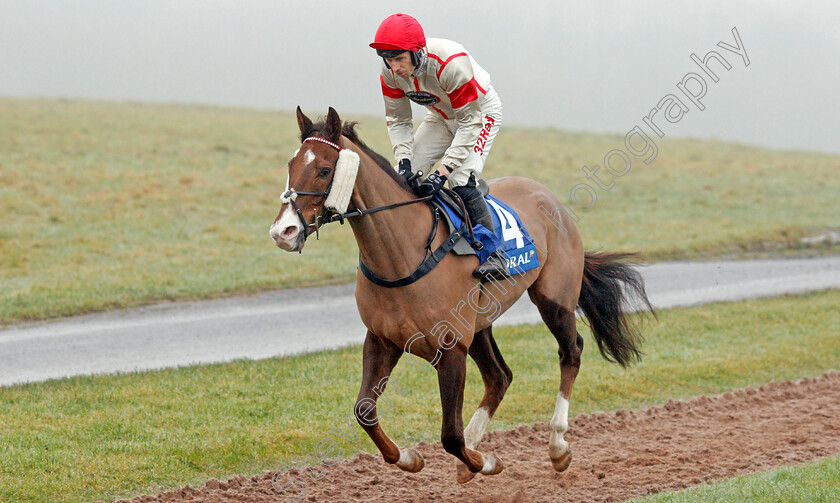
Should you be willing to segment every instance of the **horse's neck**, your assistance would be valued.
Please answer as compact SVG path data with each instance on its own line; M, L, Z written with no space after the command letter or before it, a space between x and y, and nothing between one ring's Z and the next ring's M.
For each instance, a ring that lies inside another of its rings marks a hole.
M359 248L361 258L365 265L381 277L392 279L409 275L419 266L425 255L425 245L431 230L432 220L431 212L427 204L418 203L374 213L349 220ZM410 200L412 197L392 179L367 155L360 153L361 161L351 202L358 209L369 209Z

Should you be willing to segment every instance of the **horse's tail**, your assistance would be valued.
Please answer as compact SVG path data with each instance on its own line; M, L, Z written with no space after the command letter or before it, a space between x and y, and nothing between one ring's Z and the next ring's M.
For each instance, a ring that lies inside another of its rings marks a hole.
M645 291L643 277L633 266L641 262L641 257L634 253L606 253L586 252L582 284L578 305L585 315L588 321L599 350L605 359L615 362L624 367L641 360L642 354L639 347L642 341L642 336L637 325L627 316L632 308L629 302L633 296L638 299L640 308L647 308L656 316Z

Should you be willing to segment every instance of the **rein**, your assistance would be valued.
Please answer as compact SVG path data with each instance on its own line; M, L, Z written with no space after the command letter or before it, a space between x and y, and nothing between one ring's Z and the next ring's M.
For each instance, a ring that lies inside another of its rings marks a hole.
M425 197L413 200L376 207L368 209L360 209L345 213L328 212L321 220L323 224L339 221L342 225L345 218L348 219L382 211L388 210L421 202L428 202L434 197L432 196Z
M325 199L329 196L333 183L331 183L327 190L323 192L298 191L290 187L281 195L281 203L285 204L287 203L291 204L305 230L314 226L316 234L316 239L320 239L319 233L319 229L322 225L333 222L338 221L343 225L345 219L358 217L369 214L392 209L417 203L430 201L433 196L428 196L423 198L366 209L360 209L344 213L338 213L327 209L324 215L316 216L313 223L307 222L295 201L298 195L313 196L321 197ZM308 137L302 142L313 141L317 141L328 145L341 152L344 148L335 143L320 137Z
M323 216L316 215L314 223L308 223L305 219L302 212L295 202L298 195L314 196L328 198L335 180L335 176L326 191L322 192L298 191L290 187L281 195L281 202L291 204L305 229L315 227L316 239L320 239L318 231L321 225L337 221L343 225L345 219L353 218L401 207L417 203L430 201L434 196L432 195L417 199L366 209L359 209L345 213L335 212L327 208ZM465 218L460 228L455 231L433 252L423 261L413 273L408 276L395 280L387 280L378 276L363 263L360 255L359 262L359 267L364 276L372 282L382 287L391 288L409 285L415 282L430 272L452 249L465 233L471 231ZM430 252L431 245L437 230L440 216L437 209L433 208L434 222L425 248ZM320 137L308 137L302 142L317 141L328 145L340 152L345 149L340 145ZM304 239L307 234L304 230Z

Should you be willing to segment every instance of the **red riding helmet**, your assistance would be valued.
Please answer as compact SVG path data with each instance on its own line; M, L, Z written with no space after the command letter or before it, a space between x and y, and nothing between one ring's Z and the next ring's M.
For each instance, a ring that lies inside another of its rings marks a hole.
M372 48L385 51L412 51L410 52L420 51L426 44L425 36L422 28L418 21L410 15L399 13L390 16L382 22L376 32L374 42L370 44Z

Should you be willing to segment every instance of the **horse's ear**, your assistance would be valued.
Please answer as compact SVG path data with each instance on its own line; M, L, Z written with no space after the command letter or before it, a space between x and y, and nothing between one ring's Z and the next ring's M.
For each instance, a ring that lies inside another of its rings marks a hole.
M328 113L325 126L325 132L328 140L339 143L342 132L342 125L341 120L337 112L330 106Z
M302 134L311 127L313 123L308 117L304 115L299 105L296 112L298 124L300 129L301 134Z

